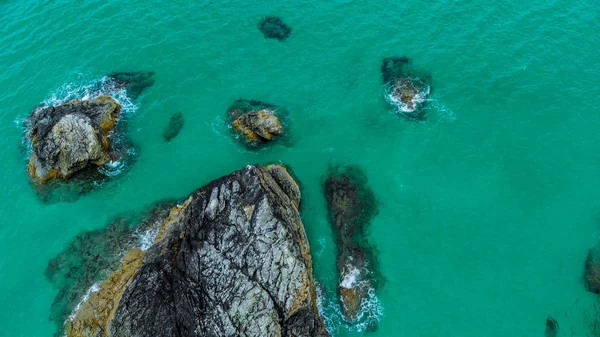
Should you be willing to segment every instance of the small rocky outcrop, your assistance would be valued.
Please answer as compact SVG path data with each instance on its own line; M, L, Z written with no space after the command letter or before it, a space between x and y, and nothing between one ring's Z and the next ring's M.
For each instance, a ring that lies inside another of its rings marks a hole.
M250 146L257 146L274 140L279 136L283 134L283 127L278 117L278 109L273 105L257 101L239 99L228 109L228 116L231 126L239 136L242 136L246 144Z
M87 168L102 166L111 160L111 147L109 135L115 126L121 109L120 105L112 98L107 96L102 96L92 100L72 100L58 106L41 107L37 108L32 112L27 121L29 128L29 137L32 147L28 168L29 174L35 180L43 183L56 178L65 179Z
M425 111L424 110L425 104L430 94L431 87L429 83L431 77L427 76L419 76L415 71L411 69L410 59L406 57L392 57L386 58L382 61L381 70L384 84L386 87L386 100L394 107L396 111L406 116L420 119L424 118Z
M118 72L108 75L109 80L109 84L116 89L125 88L129 97L137 99L145 89L153 85L154 83L154 72L148 71L139 71L135 72Z
M265 38L270 39L275 39L281 41L283 41L288 38L291 33L291 28L285 24L281 18L274 16L267 16L260 20L258 24L258 30L263 34Z
M600 243L593 248L589 250L585 264L584 279L584 283L587 290L596 294L600 294Z
M348 320L356 319L362 303L368 298L369 292L376 288L377 275L375 258L366 240L366 228L371 220L377 213L376 201L372 191L368 188L366 176L357 167L346 167L344 168L333 168L325 182L325 195L327 202L330 221L338 238L338 258L337 265L340 275L339 291L342 301L344 314Z
M312 263L309 246L297 207L300 196L295 182L282 165L265 167L251 166L214 181L193 193L185 202L172 209L159 230L153 245L148 251L131 250L123 260L120 268L113 272L81 306L66 325L67 336L114 336L163 337L222 336L328 336L316 305L316 291L312 273Z
M184 119L182 113L179 112L172 115L167 126L164 130L162 136L163 134L163 139L167 142L169 142L177 136L180 132L184 125Z

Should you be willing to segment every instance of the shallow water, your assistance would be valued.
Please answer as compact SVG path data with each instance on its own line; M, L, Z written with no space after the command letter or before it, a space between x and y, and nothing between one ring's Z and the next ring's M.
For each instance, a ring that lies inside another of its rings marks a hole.
M56 327L48 318L56 290L43 274L47 265L77 234L106 226L108 220L121 212L140 211L153 202L167 198L181 198L209 181L252 163L283 162L291 167L303 186L302 213L314 257L316 278L325 287L323 299L328 322L336 336L362 335L336 317L336 251L322 193L323 175L331 164L356 164L364 170L379 201L379 213L371 222L369 241L377 247L381 272L387 281L376 295L380 305L378 330L371 336L543 336L547 315L559 321L562 335L587 336L582 314L597 298L584 290L581 275L587 249L596 243L599 233L599 170L600 43L597 1L459 2L447 0L429 4L414 0L365 2L281 1L173 1L149 4L114 1L0 1L0 129L0 157L2 164L0 204L0 336L52 336ZM72 202L42 203L31 188L26 173L26 149L22 145L22 120L42 101L66 96L65 87L81 88L113 71L155 70L155 85L143 93L127 120L128 133L138 149L134 165L110 182ZM256 99L286 107L290 114L290 146L278 145L252 153L231 138L225 122L227 107L238 98ZM416 66L432 76L432 92L425 121L419 123L395 115L385 101L380 72L381 59L391 56L409 56ZM280 15L293 31L284 42L265 39L256 26L263 15ZM161 134L175 112L181 112L186 123L177 137L166 143Z

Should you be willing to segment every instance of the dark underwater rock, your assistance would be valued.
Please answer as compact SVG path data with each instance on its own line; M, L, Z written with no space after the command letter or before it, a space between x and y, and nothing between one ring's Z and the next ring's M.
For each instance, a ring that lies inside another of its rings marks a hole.
M372 219L377 213L377 204L374 194L367 185L367 178L359 168L350 166L343 168L332 168L325 182L324 186L328 209L329 219L334 228L337 237L338 247L338 260L337 265L340 275L339 291L342 301L344 314L348 320L356 319L362 303L368 298L370 290L377 288L378 276L377 265L372 249L368 243L366 229Z
M228 109L228 119L232 128L244 140L245 144L251 147L255 147L273 141L283 134L284 129L278 117L278 113L279 109L274 105L258 101L239 99Z
M291 28L285 24L281 18L274 16L267 16L259 21L258 26L259 31L267 38L272 39L276 39L280 41L283 41L288 38L291 33Z
M585 264L584 279L584 283L587 290L596 294L600 294L600 243L593 248L588 251L588 255Z
M163 137L167 143L168 142L169 142L179 134L184 125L184 119L182 114L178 112L171 116L169 123L163 132Z
M559 329L559 325L557 321L553 318L549 316L546 320L546 324L545 335L547 337L557 337L558 335Z
M406 57L392 57L386 58L382 61L381 69L385 90L386 100L392 105L397 112L407 117L419 119L423 119L425 115L425 106L431 90L430 80L432 79L427 75L421 75L412 68L410 60Z
M110 80L110 84L117 88L126 88L128 95L134 99L137 99L145 89L153 85L154 83L154 72L148 71L140 71L136 72L119 72L108 75L108 77Z
M118 267L123 252L139 244L140 237L149 230L160 225L171 209L175 205L175 201L162 201L151 206L140 214L132 213L122 214L110 222L106 228L92 231L76 236L73 241L48 263L45 273L46 278L50 281L58 292L52 304L50 318L57 326L56 336L62 336L62 328L66 318L73 310L89 288L96 282L105 277Z
M58 106L39 107L32 112L27 121L29 128L28 136L33 150L30 157L28 168L30 176L41 184L53 179L67 179L82 170L101 166L112 160L109 135L115 126L122 107L113 98L106 96L102 96L92 100L72 100Z
M91 294L67 325L67 336L117 337L122 336L155 337L246 336L251 337L274 336L328 336L316 305L316 289L312 274L312 263L309 246L297 206L299 194L288 195L286 191L296 184L282 166L267 168L255 165L218 179L193 193L183 204L176 206L162 224L152 247L146 252L134 249L129 251L119 267L99 287L99 291ZM269 172L277 172L276 180Z

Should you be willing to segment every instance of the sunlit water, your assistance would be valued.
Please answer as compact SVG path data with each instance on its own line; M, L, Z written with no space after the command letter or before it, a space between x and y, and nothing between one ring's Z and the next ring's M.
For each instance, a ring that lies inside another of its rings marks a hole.
M47 264L79 233L103 227L120 212L141 211L157 199L181 198L210 181L252 163L282 162L290 166L303 187L302 215L311 246L321 296L319 301L330 330L336 336L362 335L367 326L343 320L337 290L336 248L322 190L323 175L332 164L356 164L365 171L379 203L379 212L369 227L369 242L375 246L384 282L365 305L362 318L379 322L371 336L543 336L547 315L559 321L562 336L587 336L583 314L597 299L582 287L583 264L588 248L595 244L599 236L600 144L600 57L598 5L597 1L467 2L378 1L374 2L325 1L174 1L149 3L113 1L0 1L0 129L0 157L2 161L0 204L0 336L51 337L57 326L47 319L57 291L44 275ZM131 167L116 161L102 169L113 178L71 202L42 203L30 185L26 173L28 144L23 144L23 122L34 107L92 95L89 88L111 72L140 70L156 71L155 82L137 101L113 92L125 108L123 118L136 149ZM231 137L226 121L226 109L237 98L257 99L284 107L290 112L289 142L251 152ZM401 118L387 102L380 72L382 58L405 55L433 78L424 121ZM279 15L293 30L284 42L264 39L256 25L264 15ZM171 116L179 111L186 120L181 133L168 144L161 136ZM146 248L155 233L138 233L140 246Z

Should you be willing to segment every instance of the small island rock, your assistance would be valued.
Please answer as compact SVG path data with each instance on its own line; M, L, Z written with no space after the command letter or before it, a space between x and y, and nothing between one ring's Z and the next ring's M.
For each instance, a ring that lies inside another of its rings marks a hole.
M72 100L58 106L53 106L36 108L31 114L27 122L30 130L28 135L31 142L32 148L28 169L31 176L35 180L43 183L56 178L66 179L84 169L103 165L111 161L109 134L116 125L116 120L120 113L121 107L112 97L102 96L92 100Z

